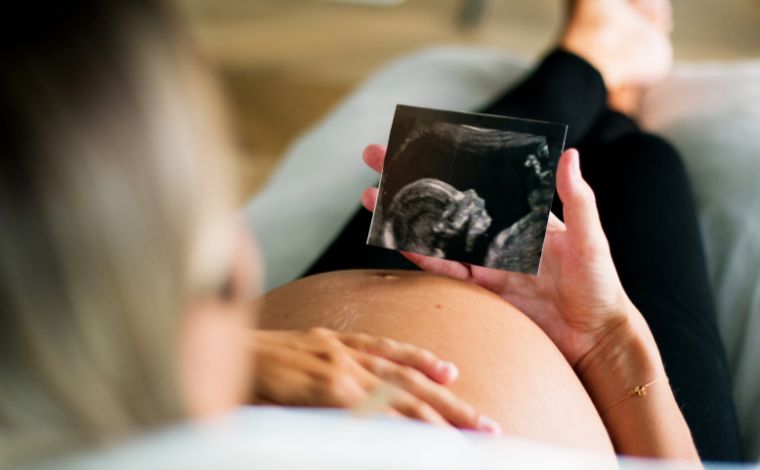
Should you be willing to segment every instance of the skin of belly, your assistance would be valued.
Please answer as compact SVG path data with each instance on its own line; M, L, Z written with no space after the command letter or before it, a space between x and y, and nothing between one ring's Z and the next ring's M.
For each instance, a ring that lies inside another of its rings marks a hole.
M612 445L599 415L577 376L550 339L524 314L496 295L479 287L456 280L419 272L356 270L321 274L292 282L265 295L259 302L259 327L265 329L306 329L319 326L346 332L361 332L386 337L420 346L457 365L460 371L459 379L450 386L452 391L501 424L505 434L606 453L613 453Z

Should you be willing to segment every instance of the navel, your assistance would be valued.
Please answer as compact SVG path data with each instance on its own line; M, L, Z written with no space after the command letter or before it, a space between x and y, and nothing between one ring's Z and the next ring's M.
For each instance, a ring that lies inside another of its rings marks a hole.
M385 280L395 280L399 278L399 276L393 274L387 273L376 273L375 276Z

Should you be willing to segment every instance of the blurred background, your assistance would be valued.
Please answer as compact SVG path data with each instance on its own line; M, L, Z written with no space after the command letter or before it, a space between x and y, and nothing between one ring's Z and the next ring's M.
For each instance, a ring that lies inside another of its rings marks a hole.
M354 1L302 0L183 0L182 4L199 39L201 47L216 68L228 95L235 126L244 150L241 175L246 198L255 193L273 170L289 143L324 115L348 93L380 67L393 59L426 47L445 44L462 44L497 49L527 58L534 58L552 45L560 27L565 6L564 0L358 0ZM682 61L736 60L760 57L760 0L674 0L675 31L674 38L676 59Z

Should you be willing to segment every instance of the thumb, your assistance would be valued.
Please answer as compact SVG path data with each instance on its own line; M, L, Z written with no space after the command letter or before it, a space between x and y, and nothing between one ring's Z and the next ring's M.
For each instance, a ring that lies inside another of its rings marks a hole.
M560 158L557 173L557 189L564 207L563 214L568 235L575 246L597 246L601 243L605 245L606 241L599 217L594 194L591 188L581 175L579 155L578 150L570 149L563 153Z

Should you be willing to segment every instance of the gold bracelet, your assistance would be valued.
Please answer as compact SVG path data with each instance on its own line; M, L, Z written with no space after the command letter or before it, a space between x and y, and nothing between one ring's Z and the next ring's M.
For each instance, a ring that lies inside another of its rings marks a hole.
M614 403L605 408L600 414L604 414L609 410L614 407L633 397L642 397L646 396L648 388L652 385L656 383L667 379L667 377L663 376L642 385L637 386L630 390L626 396Z

